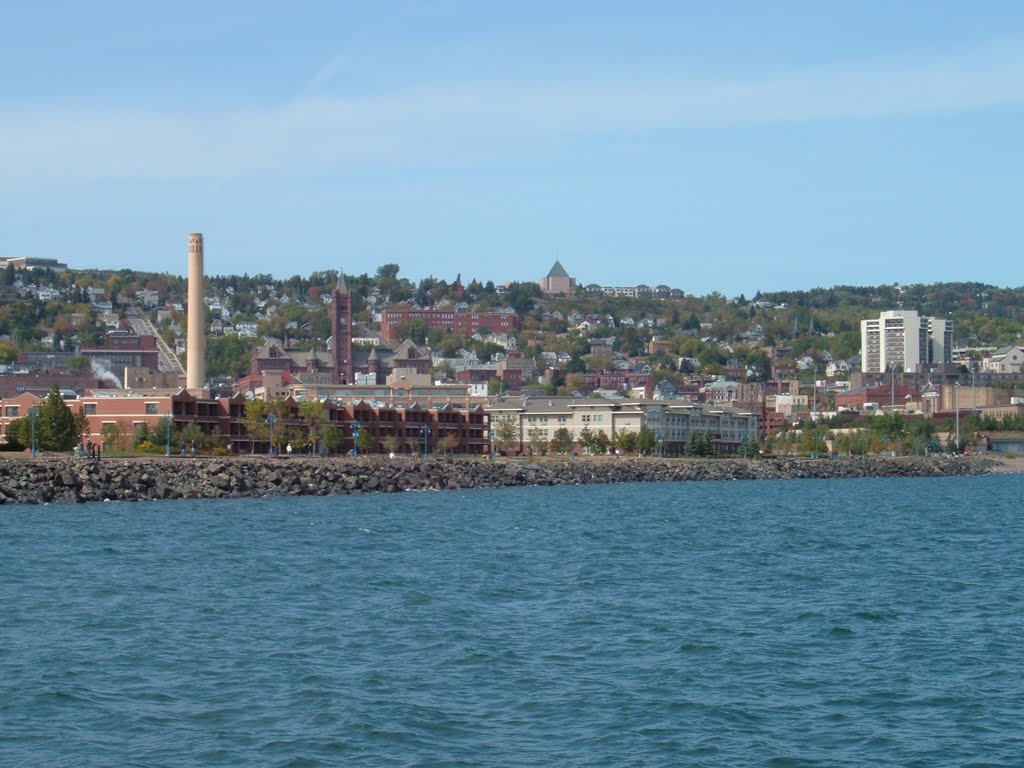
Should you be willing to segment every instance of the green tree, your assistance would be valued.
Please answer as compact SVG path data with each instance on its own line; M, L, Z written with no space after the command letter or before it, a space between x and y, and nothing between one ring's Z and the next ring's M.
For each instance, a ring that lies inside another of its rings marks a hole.
M236 379L246 374L250 367L252 345L250 340L234 335L212 336L207 338L207 375L212 376L229 376Z
M134 430L133 447L137 448L142 444L152 445L152 442L148 424L144 422L134 425Z
M292 450L300 454L307 451L310 441L309 431L301 425L297 424L287 424L285 428L282 432L282 438L279 444L285 446L285 451L287 451L287 446L291 446Z
M206 438L200 426L193 422L189 422L181 432L181 443L186 447L186 451L190 456L194 446L197 452L206 447Z
M648 455L654 454L658 449L658 443L657 434L651 429L645 426L640 431L637 441L637 449L641 454Z
M445 454L453 452L458 446L458 438L448 435L440 438L437 442L436 447L436 451Z
M16 345L10 342L3 341L5 342L0 342L0 364L12 364L16 359L18 350Z
M265 421L271 412L270 403L265 400L246 400L246 412L242 419L242 423L249 438L249 450L252 454L255 448L254 443L258 440L262 442L270 439L270 428Z
M506 453L518 443L518 432L514 419L502 419L497 422L495 429L495 441L499 450Z
M560 454L567 454L572 451L574 443L571 432L566 427L561 427L555 431L550 443L551 450Z
M345 434L341 428L333 424L326 427L322 430L322 442L326 449L330 453L338 453L343 449L345 442Z
M356 443L360 453L372 453L377 451L377 440L370 430L364 427L360 429Z
M595 448L595 435L588 427L584 427L579 434L579 443L587 453L593 453Z
M325 407L322 401L314 399L304 400L299 406L299 416L306 423L308 438L315 448L320 438L320 432L325 419Z
M426 341L428 333L428 329L426 323L422 318L415 317L410 320L408 328L405 335L417 345L423 345Z
M875 415L869 422L869 430L875 442L886 445L891 450L895 451L899 449L901 440L905 433L905 424L901 415L895 412Z
M911 420L906 424L907 432L913 439L922 443L927 444L935 436L937 429L934 419L919 417Z
M750 437L745 435L741 440L737 452L740 457L745 458L751 458L755 456L757 445Z
M544 436L544 432L538 428L533 428L529 430L527 435L531 453L539 455L546 454L548 449L548 441Z
M75 371L88 371L90 368L90 362L89 358L82 356L76 356L66 361L66 367Z
M689 434L686 445L686 453L691 456L704 457L712 455L713 451L713 445L711 437L708 432L695 432Z
M624 454L632 453L637 450L639 439L639 433L629 430L620 430L617 433L613 442L615 447Z
M124 452L129 450L133 447L135 439L135 430L132 422L127 419L120 419L113 423L105 423L101 430L104 451L107 452L115 450Z
M23 417L11 421L7 426L6 439L3 449L10 451L20 451L31 446L31 425L28 418Z
M68 451L80 441L82 432L82 419L77 417L66 404L56 383L46 399L39 406L39 416L37 420L37 444L42 450L57 451Z
M396 435L390 434L381 439L383 450L389 454L395 454L400 450L401 444L401 439Z
M527 283L511 283L507 288L505 299L509 304L521 317L527 313L533 308L535 300L541 296L541 292L538 283L534 282Z

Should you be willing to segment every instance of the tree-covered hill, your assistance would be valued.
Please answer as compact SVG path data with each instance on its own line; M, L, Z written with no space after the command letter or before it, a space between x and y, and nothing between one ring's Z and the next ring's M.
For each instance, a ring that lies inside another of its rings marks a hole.
M999 346L1024 341L1024 288L1008 288L975 283L851 286L760 293L750 299L714 293L704 296L685 295L668 299L594 296L579 288L573 296L543 296L536 283L495 284L492 278L450 279L431 277L415 282L401 276L398 264L385 264L371 274L345 274L358 322L372 330L376 310L397 305L456 307L462 304L473 311L513 307L523 320L517 346L537 356L547 352L568 354L577 370L595 342L604 339L613 353L633 358L649 355L657 365L675 365L680 356L702 366L752 365L762 360L764 346L787 347L793 356L847 358L858 353L860 321L884 310L903 309L953 319L955 343L967 346ZM12 361L17 352L78 343L96 344L109 328L109 319L130 305L142 306L152 315L169 339L183 332L186 280L182 276L126 270L6 271L0 303L0 363ZM210 320L256 323L259 337L288 337L291 343L312 347L323 342L329 333L327 296L337 283L339 271L331 269L281 280L269 275L212 275L206 280ZM219 349L217 373L231 376L243 369L249 343L236 338L214 346ZM495 350L492 343L434 334L423 340L448 351L476 346L484 356Z

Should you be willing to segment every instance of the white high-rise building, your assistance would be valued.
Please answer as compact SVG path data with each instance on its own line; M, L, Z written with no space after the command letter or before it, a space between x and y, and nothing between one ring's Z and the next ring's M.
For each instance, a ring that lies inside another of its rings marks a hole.
M921 316L915 311L884 311L878 318L861 321L861 371L867 373L879 373L891 370L910 372L931 364L950 362L952 349L952 324L949 320Z
M952 320L929 317L928 322L929 352L929 364L952 363L953 335L953 325Z

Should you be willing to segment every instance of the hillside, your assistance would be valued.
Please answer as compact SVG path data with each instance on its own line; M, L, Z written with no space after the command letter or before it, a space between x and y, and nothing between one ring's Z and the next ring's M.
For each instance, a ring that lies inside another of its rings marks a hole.
M764 347L786 347L792 357L847 359L859 353L859 321L888 309L906 309L953 319L955 345L963 347L996 347L1024 339L1024 288L1003 288L977 283L940 283L928 285L840 286L727 298L723 295L656 297L595 296L579 288L574 296L544 297L535 283L499 285L474 279L466 285L432 277L415 284L399 276L399 266L389 263L372 274L346 275L359 322L369 332L375 328L374 313L384 307L410 305L484 310L511 307L521 316L522 328L513 342L536 357L546 352L560 355L568 372L611 363L592 347L603 340L609 356L632 361L647 359L655 369L678 370L679 363L713 372L728 366L746 366L756 372L765 359ZM183 343L186 280L179 276L123 270L117 272L84 270L14 272L5 272L0 307L0 365L14 362L19 352L74 349L79 345L94 345L122 322L128 305L146 310L169 344ZM331 333L325 299L338 276L330 270L281 280L267 275L220 275L207 278L207 322L230 329L210 336L211 376L237 376L244 370L250 346L261 337L288 338L291 345L315 347ZM469 339L409 328L414 339L446 355L472 348L482 360L503 348L485 336Z

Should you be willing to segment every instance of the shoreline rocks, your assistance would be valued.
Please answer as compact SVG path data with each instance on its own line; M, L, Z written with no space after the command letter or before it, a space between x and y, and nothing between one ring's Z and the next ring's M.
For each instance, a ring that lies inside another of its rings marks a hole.
M1001 465L995 457L976 456L874 457L812 460L783 458L766 460L714 459L601 458L525 460L389 459L383 457L341 458L289 458L247 457L186 459L150 457L93 461L67 458L0 459L0 504L67 503L169 499L243 498L397 492L411 490L449 490L522 486L580 485L609 483L898 477L967 476L994 473Z

